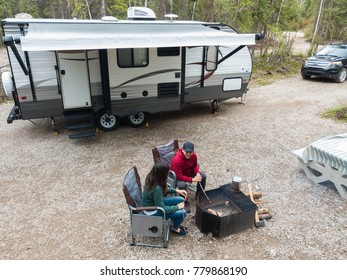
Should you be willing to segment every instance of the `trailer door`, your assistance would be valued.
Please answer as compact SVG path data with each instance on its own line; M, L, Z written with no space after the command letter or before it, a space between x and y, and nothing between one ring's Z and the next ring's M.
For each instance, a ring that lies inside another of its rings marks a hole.
M85 108L91 107L91 96L86 53L85 51L62 51L58 53L58 58L62 93L64 109Z

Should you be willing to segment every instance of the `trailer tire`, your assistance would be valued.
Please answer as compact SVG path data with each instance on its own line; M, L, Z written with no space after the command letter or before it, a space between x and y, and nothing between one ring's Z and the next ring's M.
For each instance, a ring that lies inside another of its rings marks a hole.
M103 131L112 131L119 127L121 122L121 118L115 115L111 114L111 115L107 113L108 112L104 109L103 109L96 114L97 127Z
M147 114L144 112L139 112L135 114L127 115L125 118L125 120L128 126L136 128L143 127L147 122Z

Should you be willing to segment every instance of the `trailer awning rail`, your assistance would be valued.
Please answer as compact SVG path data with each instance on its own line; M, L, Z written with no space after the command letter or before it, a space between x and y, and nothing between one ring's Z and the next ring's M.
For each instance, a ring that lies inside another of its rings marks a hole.
M212 46L230 46L255 45L258 34L240 34L221 31L209 27L202 24L180 24L176 23L150 24L146 23L140 24L110 23L89 24L77 22L73 23L35 23L30 23L27 35L21 38L22 51L48 51L71 50L105 49L120 48L136 48L167 47Z

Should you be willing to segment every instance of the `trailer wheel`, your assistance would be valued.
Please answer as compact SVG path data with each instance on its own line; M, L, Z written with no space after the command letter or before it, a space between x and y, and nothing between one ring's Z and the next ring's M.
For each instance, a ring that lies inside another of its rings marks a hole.
M102 110L98 112L96 116L97 124L98 128L99 128L104 131L110 131L114 130L120 126L121 121L120 117L117 116L112 114L108 114L106 110Z
M147 118L146 113L142 112L138 112L138 113L126 116L126 118L125 119L127 124L131 127L132 127L136 128L141 127L145 125L147 121Z

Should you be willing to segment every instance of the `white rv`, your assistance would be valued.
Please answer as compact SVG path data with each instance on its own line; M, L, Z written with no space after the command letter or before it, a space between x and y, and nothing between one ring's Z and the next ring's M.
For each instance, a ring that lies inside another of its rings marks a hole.
M130 126L139 127L145 125L147 114L168 111L181 110L186 103L210 100L215 111L220 101L244 96L252 71L252 61L248 46L253 45L262 36L258 34L239 34L225 24L188 21L155 20L155 16L149 9L131 8L128 13L132 16L127 20L118 20L112 17L106 17L100 20L33 19L29 17L5 19L1 21L4 36L3 41L7 49L12 73L4 73L2 77L5 91L13 96L14 106L8 118L8 124L18 119L24 120L51 117L54 128L54 117L64 116L71 138L85 137L95 135L96 126L105 131L116 129L123 118Z

